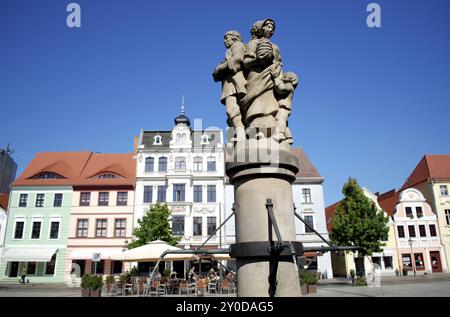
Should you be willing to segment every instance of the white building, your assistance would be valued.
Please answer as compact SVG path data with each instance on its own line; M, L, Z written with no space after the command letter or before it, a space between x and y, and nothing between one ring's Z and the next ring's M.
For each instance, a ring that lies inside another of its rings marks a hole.
M221 130L193 131L182 107L181 113L175 120L175 127L170 131L153 131L141 130L136 146L137 162L134 219L136 227L138 221L149 209L156 202L167 203L172 213L171 221L173 233L182 237L179 246L186 248L192 248L199 247L218 227L223 220L224 210L224 154L223 135ZM219 232L207 242L204 248L220 248L224 246L224 232Z
M317 231L327 240L329 240L326 222L323 191L323 178L312 164L302 149L293 149L293 152L299 160L300 164L300 170L293 185L293 195L296 212L306 220ZM333 278L330 253L317 253L311 252L305 254L309 267L320 272L323 278ZM327 246L315 233L310 230L297 218L295 218L295 223L297 240L302 242L306 247ZM231 214L234 201L234 190L233 185L227 183L225 191L225 218ZM235 229L234 216L225 224L226 238L227 245L235 243Z
M0 193L0 257L1 259L3 245L4 243L4 238L6 230L7 212L8 203L9 193Z

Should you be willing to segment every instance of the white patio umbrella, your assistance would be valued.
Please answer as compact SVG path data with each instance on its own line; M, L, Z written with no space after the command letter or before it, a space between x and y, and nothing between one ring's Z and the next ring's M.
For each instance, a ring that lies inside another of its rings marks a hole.
M167 242L159 240L155 240L143 246L128 250L121 253L117 255L111 257L112 260L128 262L157 262L165 251L180 251L183 249L169 245ZM162 260L171 260L175 261L188 260L193 260L197 257L193 254L172 254L168 253Z

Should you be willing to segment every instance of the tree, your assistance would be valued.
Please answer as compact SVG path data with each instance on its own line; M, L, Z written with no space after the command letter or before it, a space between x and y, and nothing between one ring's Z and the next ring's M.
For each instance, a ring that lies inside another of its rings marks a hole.
M350 178L346 184L344 184L342 192L345 198L337 205L333 221L333 228L330 237L333 243L345 246L358 246L362 248L358 251L360 256L371 255L375 252L383 252L382 248L385 244L381 241L388 241L389 228L387 224L389 220L382 211L377 209L376 204L369 198L365 196L363 191L355 179Z
M156 205L152 206L142 218L138 220L138 227L134 231L135 238L129 244L126 240L125 243L129 250L146 244L149 242L156 240L160 240L165 241L171 245L176 245L180 241L180 237L173 236L170 226L169 219L171 212L166 204L160 205L158 202Z

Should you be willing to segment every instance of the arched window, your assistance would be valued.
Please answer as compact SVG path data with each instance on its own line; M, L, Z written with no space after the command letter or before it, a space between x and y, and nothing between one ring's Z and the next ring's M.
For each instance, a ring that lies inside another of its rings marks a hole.
M184 157L176 157L175 160L175 170L185 170L186 168L186 161Z
M165 157L160 157L158 161L158 170L159 172L163 172L167 171L167 158Z
M145 160L145 172L153 172L154 168L154 158L152 157L147 157Z
M203 137L202 138L201 143L202 145L209 144L209 136L205 134L201 136Z
M162 145L162 137L159 135L158 135L154 137L154 141L153 145Z
M195 157L194 160L194 171L202 171L203 169L202 165L203 159L202 157Z

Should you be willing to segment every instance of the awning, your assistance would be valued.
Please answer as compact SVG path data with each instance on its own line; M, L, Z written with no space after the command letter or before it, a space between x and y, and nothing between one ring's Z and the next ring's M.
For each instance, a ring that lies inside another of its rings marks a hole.
M54 255L58 248L55 247L51 248L42 248L36 247L38 248L10 248L4 252L2 259L3 261L12 262L50 262L53 255Z
M120 248L75 248L77 249L73 249L69 256L69 259L76 260L91 260L94 253L100 253L100 259L103 260L107 260L111 259L111 257L122 253L122 249Z

